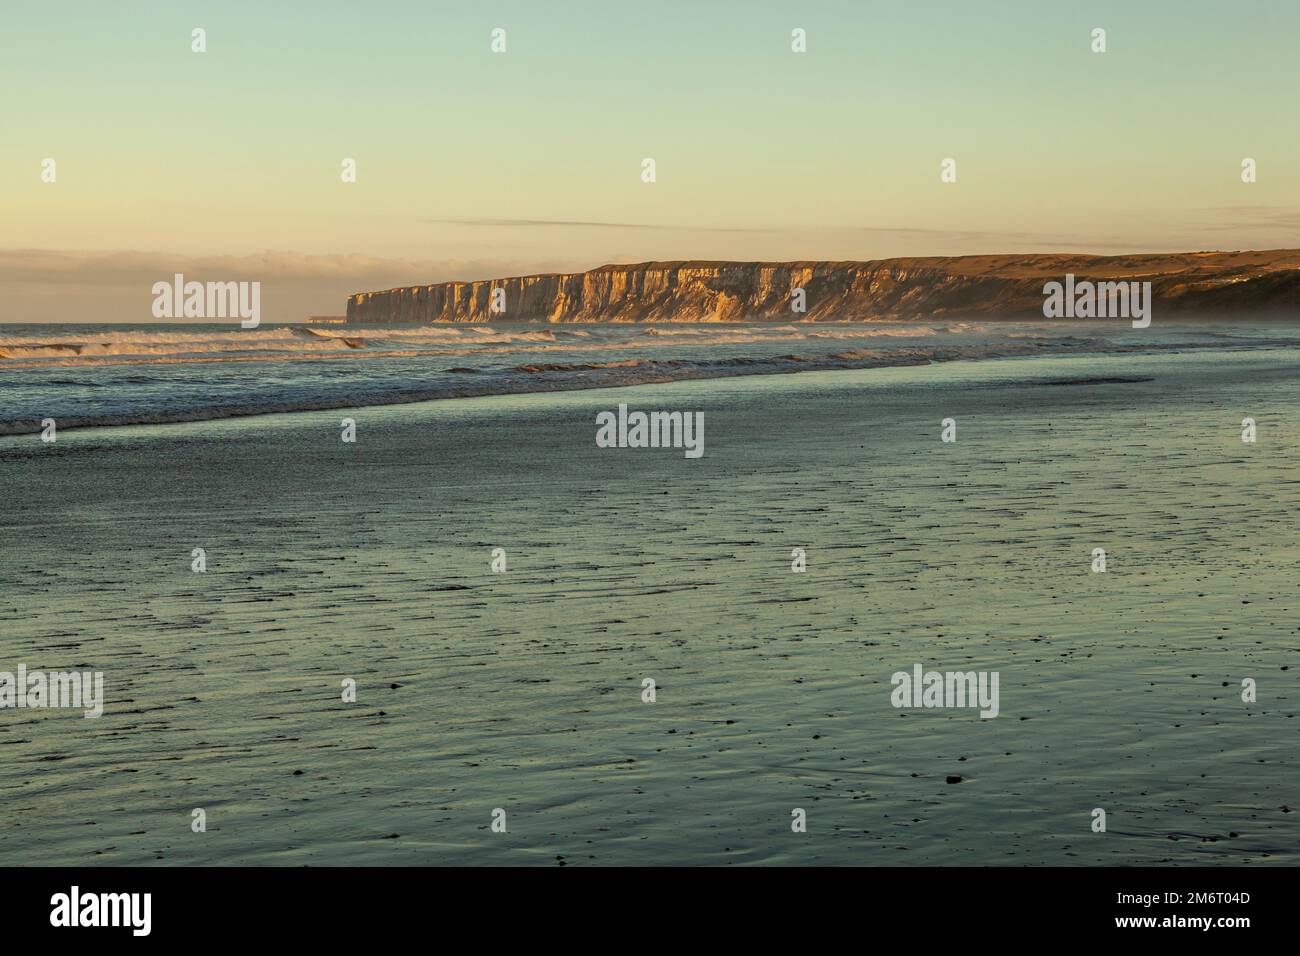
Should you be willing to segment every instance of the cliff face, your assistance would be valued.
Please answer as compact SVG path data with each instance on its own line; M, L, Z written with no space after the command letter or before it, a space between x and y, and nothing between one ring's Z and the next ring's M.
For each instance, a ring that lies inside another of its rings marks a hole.
M785 263L685 261L603 266L587 272L444 283L353 294L347 302L348 323L417 324L436 322L546 321L551 322L711 322L756 320L803 321L956 318L1043 318L1043 284L1073 274L1076 279L1150 281L1156 316L1295 315L1300 309L1300 249L1261 252L1164 254L1103 257L1072 255L1012 255L890 259L864 262L795 262ZM792 297L796 288L805 290L806 311L792 312ZM504 292L504 313L493 312L493 291Z

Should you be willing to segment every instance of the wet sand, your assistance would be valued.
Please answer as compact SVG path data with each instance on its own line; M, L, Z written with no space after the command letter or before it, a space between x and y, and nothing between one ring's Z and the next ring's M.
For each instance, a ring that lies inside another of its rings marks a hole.
M0 527L0 669L102 669L109 701L99 720L68 711L0 710L0 831L10 864L1169 864L1295 864L1300 837L1297 698L1299 632L1300 352L1274 351L1010 360L691 382L570 393L457 400L179 425L67 431L51 446L32 436L0 438L0 475L9 494ZM705 457L689 461L678 450L596 449L594 415L618 406L704 411ZM889 675L919 662L937 670L998 670L1001 715L985 721L970 710L895 710ZM357 419L357 444L338 440L343 416ZM807 547L808 573L790 572L793 547ZM938 441L944 417L957 418L958 442ZM1239 439L1245 415L1259 421L1257 444ZM1243 677L1258 680L1258 703L1241 702ZM506 549L508 571L490 573L491 549ZM807 810L808 833L790 832L794 807ZM194 547L207 549L207 573L189 570ZM1090 832L1094 807L1107 809L1107 833ZM358 703L340 700L342 679L357 680ZM1095 547L1108 550L1107 573L1090 571ZM207 832L190 832L192 809L206 809ZM496 807L507 810L507 833L489 829ZM640 699L645 677L658 682L656 703Z

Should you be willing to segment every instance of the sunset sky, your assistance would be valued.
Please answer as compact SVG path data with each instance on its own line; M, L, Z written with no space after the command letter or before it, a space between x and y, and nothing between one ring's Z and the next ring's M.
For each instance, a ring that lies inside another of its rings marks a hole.
M1300 65L1300 5L1293 2L906 2L330 2L7 2L0 48L0 79L8 93L0 136L0 272L5 321L147 320L149 284L186 269L199 278L263 278L277 320L340 311L347 291L449 279L589 268L605 262L653 259L853 259L990 252L1230 249L1300 246ZM958 182L940 183L939 162L956 158ZM1106 28L1108 53L1090 52L1092 28ZM1241 183L1242 158L1258 161L1258 183ZM808 53L791 53L791 29L806 29ZM207 30L207 53L191 53L192 28ZM507 53L490 52L492 28L506 29ZM340 182L343 158L356 158L358 182ZM640 181L642 158L656 159L657 183ZM57 183L41 182L43 159L57 160Z

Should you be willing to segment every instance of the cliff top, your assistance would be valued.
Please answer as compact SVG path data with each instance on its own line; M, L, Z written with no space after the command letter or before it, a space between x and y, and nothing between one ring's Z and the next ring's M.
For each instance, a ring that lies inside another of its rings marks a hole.
M1300 269L1300 248L1251 251L1205 251L1174 253L1139 253L1107 256L1079 253L984 254L946 257L896 257L874 260L794 260L790 261L680 260L613 263L569 273L536 273L526 275L428 283L434 286L464 286L482 283L558 278L613 272L656 272L678 270L812 269L818 271L897 269L910 272L931 271L962 278L1043 279L1058 278L1067 271L1098 278L1131 278L1142 275L1207 275L1228 272L1249 274ZM385 290L368 290L364 295L380 294L412 286L401 286Z

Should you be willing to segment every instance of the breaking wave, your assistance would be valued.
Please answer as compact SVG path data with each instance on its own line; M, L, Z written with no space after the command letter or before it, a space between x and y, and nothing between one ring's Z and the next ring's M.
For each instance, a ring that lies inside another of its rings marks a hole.
M52 331L42 326L0 326L0 387L4 398L0 434L33 433L48 416L64 427L196 421L245 415L423 401L432 399L622 386L692 379L844 369L867 369L1041 355L1207 348L1300 347L1291 329L1234 327L1231 340L1216 330L1171 329L1140 334L1096 324L992 323L920 323L651 326L620 324L582 326L281 326L244 330L234 326L81 326Z

